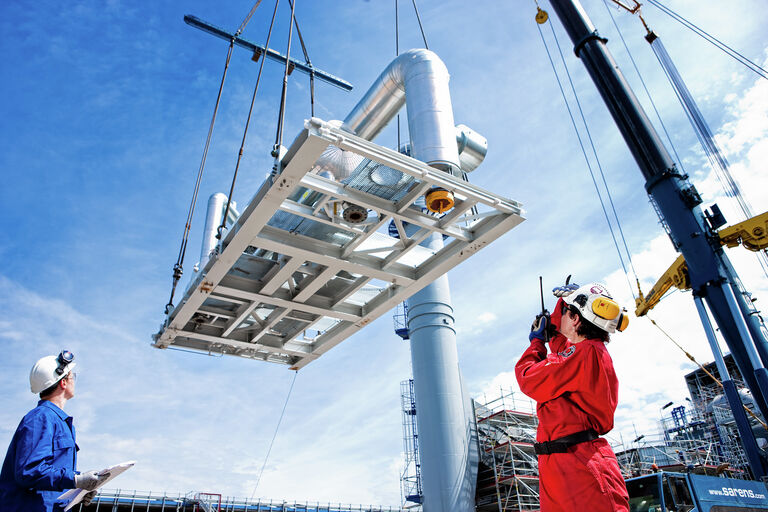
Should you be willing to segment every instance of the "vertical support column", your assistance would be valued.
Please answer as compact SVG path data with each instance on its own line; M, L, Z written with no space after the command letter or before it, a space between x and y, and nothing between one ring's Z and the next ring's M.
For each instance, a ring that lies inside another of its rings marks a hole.
M711 348L722 384L725 396L730 406L751 468L756 479L760 479L766 475L764 462L760 456L760 452L748 419L745 412L735 384L729 374L708 315L701 298L694 294L694 301Z
M425 512L449 511L469 512L474 510L474 504L477 469L476 445L472 441L473 423L465 408L465 401L458 362L456 338L448 278L444 275L408 299L408 321L417 412ZM435 233L421 245L437 252L443 245L442 235Z

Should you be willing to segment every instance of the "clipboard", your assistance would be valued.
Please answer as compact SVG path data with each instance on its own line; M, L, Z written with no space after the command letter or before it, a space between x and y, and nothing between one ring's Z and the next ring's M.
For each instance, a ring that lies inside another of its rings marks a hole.
M128 461L98 471L98 475L110 474L95 490L99 489L116 477L135 465L135 461ZM64 509L65 512L81 502L87 493L91 492L84 489L71 489L58 496L57 500L70 500Z

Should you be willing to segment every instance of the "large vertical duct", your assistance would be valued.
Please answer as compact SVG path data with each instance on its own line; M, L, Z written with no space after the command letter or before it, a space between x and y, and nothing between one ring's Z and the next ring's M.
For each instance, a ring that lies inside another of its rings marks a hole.
M215 193L210 196L208 201L206 217L201 249L199 269L204 269L210 258L212 251L216 248L218 241L216 237L218 228L221 224L227 199L226 195L222 193Z
M417 412L425 512L444 511L468 512L474 510L477 464L476 444L472 442L473 416L466 406L459 367L453 314L447 276L443 276L408 299L408 321ZM385 69L344 121L343 128L369 140L376 136L406 103L412 156L437 168L449 171L460 167L455 128L448 84L449 75L443 62L430 50L416 49L402 54ZM434 251L439 251L443 244L442 237L438 233L421 244ZM411 234L413 227L409 226L406 231Z

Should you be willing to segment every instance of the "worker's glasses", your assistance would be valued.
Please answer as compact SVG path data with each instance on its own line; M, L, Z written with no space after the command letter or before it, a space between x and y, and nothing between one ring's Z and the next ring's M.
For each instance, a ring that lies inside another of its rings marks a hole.
M66 367L73 362L74 358L74 354L68 350L64 350L58 355L57 360L58 366L55 371L57 375L62 375Z

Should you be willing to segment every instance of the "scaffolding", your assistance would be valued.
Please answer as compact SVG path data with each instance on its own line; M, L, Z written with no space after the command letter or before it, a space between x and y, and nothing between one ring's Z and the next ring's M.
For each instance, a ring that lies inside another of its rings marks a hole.
M477 511L531 511L539 509L539 483L537 458L533 448L536 436L537 421L533 402L523 395L507 390L500 390L499 397L474 403L478 434L478 440L481 459L477 490Z
M619 445L615 451L625 477L637 476L658 470L683 471L713 475L725 474L729 477L747 479L751 478L749 466L731 410L723 396L721 388L707 372L721 379L714 362L703 366L707 370L698 369L685 376L691 399L686 399L687 405L679 405L660 417L658 434L638 437L629 446ZM745 390L744 382L732 356L728 354L724 357L727 369L747 406L751 399ZM755 420L753 426L757 438L765 438L768 433Z
M404 450L403 454L404 460L404 465L401 477L401 497L403 508L419 509L423 499L423 495L421 483L421 475L417 423L414 383L413 379L401 381L401 402L403 417L403 434Z

